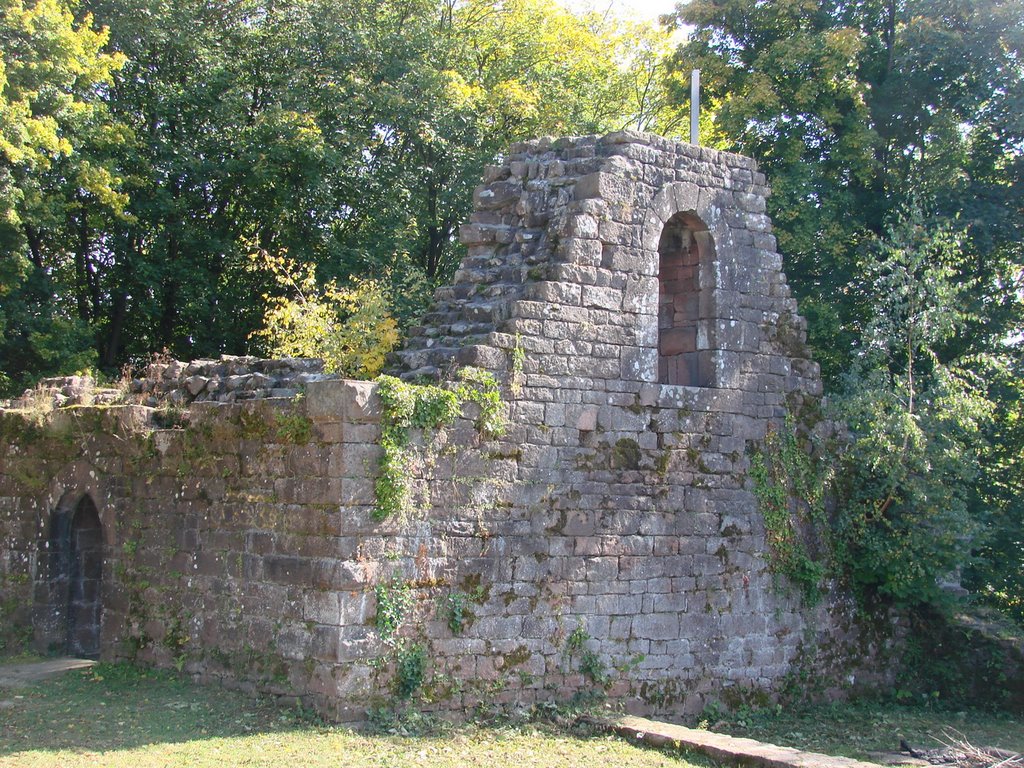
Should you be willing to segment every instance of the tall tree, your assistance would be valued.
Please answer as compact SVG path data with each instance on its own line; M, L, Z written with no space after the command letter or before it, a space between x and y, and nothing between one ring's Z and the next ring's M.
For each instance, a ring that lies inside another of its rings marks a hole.
M101 149L120 140L117 128L109 120L99 97L123 62L120 55L103 53L107 32L95 29L90 16L76 23L71 11L62 0L0 1L0 299L0 388L26 385L32 376L91 365L95 358L89 324L91 295L96 291L95 273L83 257L82 229L88 227L86 207L93 204L116 216L126 202L118 178ZM67 282L68 272L74 272L73 282ZM63 290L73 284L77 290Z
M636 101L627 88L641 65L610 21L571 14L553 0L381 0L240 0L228 4L203 0L82 0L81 10L109 30L108 58L124 67L91 90L96 114L107 116L87 132L82 118L76 124L81 148L47 169L34 168L33 231L10 246L27 262L29 253L42 253L52 285L38 295L55 298L79 334L63 334L82 350L90 339L104 369L164 348L183 358L245 350L266 309L251 297L282 290L269 272L253 267L252 252L284 253L301 265L315 264L321 281L382 278L398 316L407 324L423 307L434 285L450 276L458 261L457 227L471 210L471 193L486 163L512 141L543 133L586 133L620 127L630 121ZM12 329L22 339L32 338L31 322L22 317ZM24 360L26 371L45 370L41 361ZM646 102L644 120L656 120L657 108Z
M863 280L857 280L848 289L864 295L865 304L873 310L838 399L839 412L857 439L848 447L837 536L843 566L858 585L904 603L933 602L940 598L939 581L967 562L972 544L989 515L989 505L979 505L975 489L988 446L983 433L992 424L995 406L986 381L999 370L999 359L984 353L950 359L939 351L972 320L966 298L974 286L957 278L963 267L962 235L946 225L931 223L920 210L909 210L893 222L862 262Z
M1022 538L1019 498L1024 489L1016 469L1024 452L1019 425L1020 389L1012 383L1024 327L1021 280L1024 269L1024 112L1024 6L1014 0L866 0L854 3L820 0L694 0L677 8L676 21L695 27L672 61L677 72L699 67L713 108L713 139L721 146L759 157L776 189L770 207L790 282L810 320L810 335L826 376L841 392L845 415L854 431L852 484L842 518L855 578L883 593L906 601L934 597L936 570L963 563L971 545L987 557L984 568L972 573L973 585L1003 594L1003 604L1021 604L1020 552L1006 556ZM946 232L962 233L950 248ZM971 539L967 533L986 529L988 534Z
M715 105L714 138L720 145L758 157L768 172L775 191L770 207L781 248L788 258L788 275L811 322L811 334L827 377L834 381L848 364L855 340L869 319L869 307L842 291L857 274L858 255L867 243L881 235L892 214L916 200L933 202L938 216L961 218L968 226L969 277L979 279L987 303L980 322L961 338L986 337L978 343L997 344L1021 323L1016 289L1021 261L1024 123L1020 117L1024 88L1021 60L1024 9L1016 0L870 0L855 3L815 0L697 0L678 7L676 21L694 26L690 39L674 55L676 71L700 68L709 101Z

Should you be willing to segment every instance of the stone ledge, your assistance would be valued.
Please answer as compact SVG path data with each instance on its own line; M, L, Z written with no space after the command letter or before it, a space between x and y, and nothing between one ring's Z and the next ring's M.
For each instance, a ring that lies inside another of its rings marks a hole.
M716 761L758 768L882 768L878 764L777 746L745 738L739 738L636 717L625 717L607 725L611 730L626 738L640 740L657 747L674 746L678 749L691 749L704 753Z

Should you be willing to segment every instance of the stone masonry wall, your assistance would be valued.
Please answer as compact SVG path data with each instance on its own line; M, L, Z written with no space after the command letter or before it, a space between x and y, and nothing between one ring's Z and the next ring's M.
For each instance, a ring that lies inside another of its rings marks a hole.
M66 632L50 524L55 512L73 510L87 493L98 512L105 540L101 635L102 654L178 666L197 676L301 698L340 719L356 720L395 689L395 660L415 648L426 659L419 706L460 713L480 703L524 706L600 688L635 712L694 713L712 701L731 703L773 695L797 673L810 670L848 687L884 678L885 639L852 622L850 608L834 595L812 608L771 569L764 526L749 479L749 452L788 412L810 415L821 390L764 210L767 188L753 161L639 133L517 144L475 192L476 212L461 233L469 255L399 356L403 376L445 376L460 364L488 368L502 381L511 429L498 440L485 440L473 427L473 405L452 428L416 439L414 511L404 519L374 519L374 485L380 454L380 408L373 383L309 379L302 396L188 404L171 424L144 405L77 406L36 418L19 409L0 413L0 601L9 627L31 627L37 648L61 647ZM696 294L666 298L659 249L666 226L685 230L696 246L676 282ZM413 598L395 639L382 635L374 616L403 594ZM684 354L698 386L665 382L664 356ZM685 305L687 330L668 346L662 337Z

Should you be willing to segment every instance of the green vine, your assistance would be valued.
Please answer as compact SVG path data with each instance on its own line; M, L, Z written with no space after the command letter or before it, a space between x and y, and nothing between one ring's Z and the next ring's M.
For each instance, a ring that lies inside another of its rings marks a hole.
M400 701L408 700L422 685L426 674L427 658L426 648L421 644L399 638L397 634L414 604L413 584L402 580L396 574L389 584L380 584L375 588L377 611L374 622L382 641L389 649L377 660L378 668L383 669L387 664L389 658L393 659L395 674L393 685L394 697Z
M447 625L454 635L458 636L463 632L468 617L469 611L468 606L469 596L462 592L454 591L447 595L445 603L445 612L447 616Z
M413 605L414 598L410 584L403 582L396 577L390 584L378 584L375 590L377 605L375 625L384 644L393 645L396 641L396 635L407 614Z
M525 352L521 342L521 336L517 333L515 337L515 343L511 353L511 372L509 385L512 396L518 398L522 391L522 384L524 376Z
M308 444L312 438L313 432L313 421L302 414L274 414L274 424L276 428L277 438L280 442L298 445Z
M592 639L582 620L566 639L565 648L566 658L578 657L578 670L588 680L598 686L607 687L612 681L605 665L598 654L585 645Z
M477 431L488 437L497 437L504 433L506 426L503 404L497 382L492 374L480 369L468 367L459 370L458 381L445 386L411 384L390 376L382 376L377 379L379 395L382 403L380 472L375 485L376 504L373 516L380 521L394 514L405 515L411 511L411 466L410 430L432 430L452 425L461 413L463 402L474 402L480 407L476 423Z
M769 555L769 566L774 573L782 575L798 586L811 604L820 600L821 583L825 573L825 564L810 555L802 531L824 530L826 521L824 502L825 475L819 471L809 454L800 446L792 419L788 415L782 432L769 423L762 448L752 455L750 472L754 483L754 491L764 518Z
M425 647L419 643L414 643L400 646L396 652L395 663L395 675L394 690L396 698L400 700L408 700L422 685L425 678L427 657Z
M476 422L476 428L483 435L490 438L499 437L505 433L507 426L504 411L504 405L497 380L490 372L473 367L459 369L458 376L460 382L454 390L460 403L468 401L479 405L480 412Z

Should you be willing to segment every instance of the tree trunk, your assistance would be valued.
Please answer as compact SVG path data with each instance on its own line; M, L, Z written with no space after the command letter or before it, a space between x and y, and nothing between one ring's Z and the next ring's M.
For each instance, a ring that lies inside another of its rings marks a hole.
M42 270L44 267L42 253L42 236L31 224L25 224L25 233L27 242L29 247L30 257L33 264L37 269Z
M106 340L101 351L101 366L107 369L115 368L120 357L121 345L121 339L127 315L127 295L123 290L114 294L112 298L108 333Z
M161 312L158 329L158 341L165 348L172 349L174 345L174 335L178 317L179 286L177 280L171 277L166 277L163 282L163 289L161 307ZM167 253L167 267L172 268L178 257L178 242L176 236L168 236Z
M83 210L77 222L77 245L74 256L76 280L75 285L76 302L79 318L87 323L91 319L90 290L87 260L87 256L89 245L89 232L86 217Z

